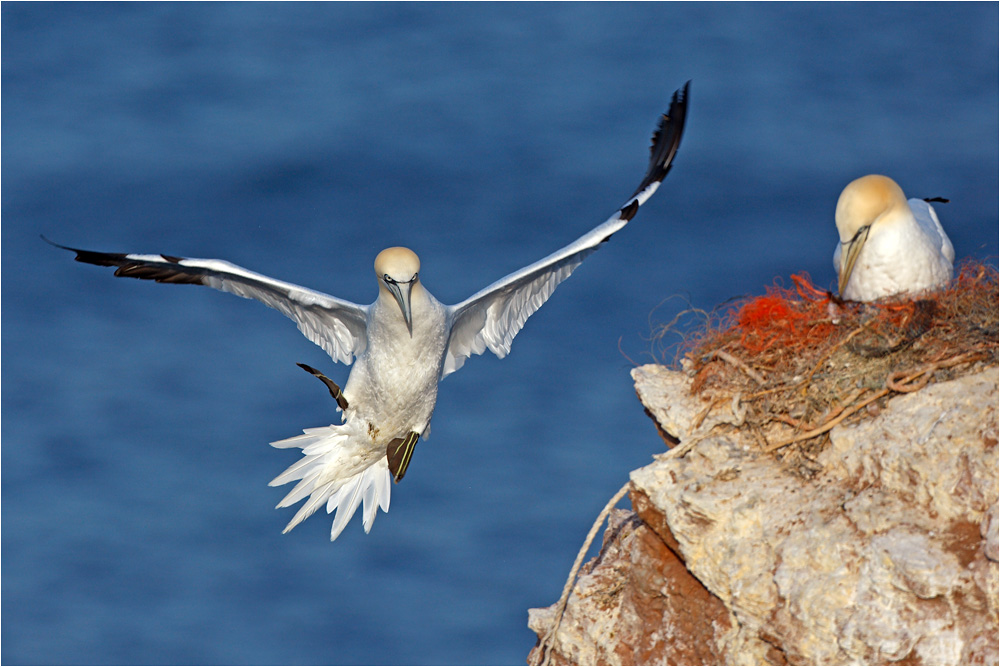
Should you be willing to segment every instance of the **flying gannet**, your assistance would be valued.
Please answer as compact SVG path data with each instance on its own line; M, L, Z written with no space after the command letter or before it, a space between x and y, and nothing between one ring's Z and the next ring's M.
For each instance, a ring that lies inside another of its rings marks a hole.
M420 281L420 261L413 251L399 246L379 252L374 263L379 295L371 305L360 305L256 273L222 260L189 259L167 255L104 253L57 246L76 253L76 261L117 268L114 275L168 283L199 284L260 301L293 319L306 337L323 348L336 361L354 365L343 390L317 370L299 364L325 382L342 412L342 424L305 429L302 435L272 443L277 448L301 447L303 456L269 484L273 486L299 481L278 505L279 509L307 499L282 532L287 532L325 504L328 513L336 512L330 536L334 541L362 503L364 531L369 532L379 507L388 512L392 479L402 480L419 437L427 431L436 402L438 382L461 367L469 356L489 350L502 359L525 322L578 265L632 219L640 206L652 196L669 170L681 140L689 95L689 82L673 97L654 134L648 170L634 194L608 220L558 251L503 278L456 305L441 305Z
M939 287L950 281L953 275L954 249L930 203L920 199L907 200L900 186L890 178L880 175L867 175L853 181L845 187L838 200L835 217L840 239L834 253L833 262L838 275L838 292L843 299L867 302L894 295L916 293Z

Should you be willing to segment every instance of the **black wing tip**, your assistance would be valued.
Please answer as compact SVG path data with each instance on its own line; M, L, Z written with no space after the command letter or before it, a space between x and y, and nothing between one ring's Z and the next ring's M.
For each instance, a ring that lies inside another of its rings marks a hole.
M669 172L680 145L685 125L688 104L690 97L691 80L687 80L683 87L674 91L668 111L661 115L658 125L652 136L650 151L650 160L645 177L631 197L634 198L655 183L661 182Z
M55 242L50 239L43 234L39 234L40 238L45 242L52 246L60 249L78 253L83 251L78 249L63 245Z
M686 101L689 95L692 80L690 79L685 82L684 87L674 92L674 100L677 100L679 94L681 95L682 101Z
M687 80L683 87L674 92L667 112L661 116L660 122L653 135L651 147L651 159L662 166L668 168L676 151L680 144L686 120L687 107L690 99L690 90L691 80ZM669 150L664 153L658 153L657 146L667 142ZM671 135L664 141L664 135Z
M201 274L182 271L153 262L137 260L124 253L112 253L84 250L58 244L41 235L42 239L51 245L72 252L76 253L75 260L80 262L98 266L111 267L118 267L114 273L115 277L127 277L164 283L183 284L205 284ZM160 254L159 256L164 263L177 265L186 258Z
M102 266L117 266L121 267L127 259L126 255L121 253L108 253L85 250L59 244L47 238L44 234L40 234L41 239L53 246L76 254L74 259L79 262Z
M943 203L945 204L950 203L950 199L938 196L935 197L923 198L923 201L930 203Z
M661 115L659 123L653 134L651 144L651 150L655 149L665 129L672 125L678 126L682 130L686 116L687 107L690 97L690 90L691 80L688 80L682 87L674 91L667 111Z

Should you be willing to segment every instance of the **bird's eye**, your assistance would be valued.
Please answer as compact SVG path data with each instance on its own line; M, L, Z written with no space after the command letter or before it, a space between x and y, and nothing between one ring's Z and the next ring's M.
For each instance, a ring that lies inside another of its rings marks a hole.
M388 274L383 274L383 279L386 283L391 284L396 284L396 281L391 278Z
M859 228L849 243L853 243L859 239L862 235L867 233L871 225L866 225Z

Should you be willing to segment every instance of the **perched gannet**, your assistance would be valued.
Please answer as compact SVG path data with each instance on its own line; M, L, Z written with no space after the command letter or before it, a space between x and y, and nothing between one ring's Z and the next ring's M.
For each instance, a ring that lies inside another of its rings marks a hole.
M867 175L849 183L839 197L835 217L840 239L834 253L833 263L839 277L838 292L843 299L867 302L893 295L920 292L941 286L951 280L953 273L954 249L929 202L919 199L907 200L898 184L885 175Z
M558 251L499 280L459 304L448 306L437 301L420 281L420 261L413 251L399 246L382 250L374 261L379 295L371 305L360 305L258 274L221 260L188 259L166 255L112 254L58 246L76 253L76 261L117 268L114 275L174 283L199 284L260 301L294 320L303 334L326 351L336 361L354 365L343 390L317 370L301 365L326 383L342 414L342 424L306 429L301 435L271 444L278 448L300 447L304 456L271 482L272 487L299 480L277 507L286 507L307 499L285 528L286 533L325 504L328 514L336 510L330 540L336 539L362 502L364 532L369 532L379 507L388 512L392 476L397 483L405 474L418 438L426 433L435 406L439 381L462 366L469 356L490 350L502 359L509 352L512 340L527 320L586 257L628 223L668 173L683 133L690 82L674 96L654 135L648 171L635 193L605 222Z

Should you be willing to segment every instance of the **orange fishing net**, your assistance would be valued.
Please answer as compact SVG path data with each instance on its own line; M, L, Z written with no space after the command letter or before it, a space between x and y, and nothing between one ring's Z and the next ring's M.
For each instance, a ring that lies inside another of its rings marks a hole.
M740 307L733 317L740 334L740 345L752 354L761 354L777 346L792 351L814 346L829 338L833 330L833 326L829 319L826 307L829 299L812 285L807 274L791 276L796 288L790 289L774 286L767 288L767 295L750 299Z
M845 302L813 284L806 274L791 276L792 287L770 286L764 295L742 299L728 306L722 314L700 313L704 322L678 346L673 362L693 377L692 392L721 407L736 401L746 413L742 428L748 429L763 450L777 452L808 471L810 455L825 443L827 431L845 418L861 418L894 393L917 390L930 382L954 378L998 363L998 269L980 262L967 261L958 267L957 277L944 289L912 299L885 300L867 304Z

